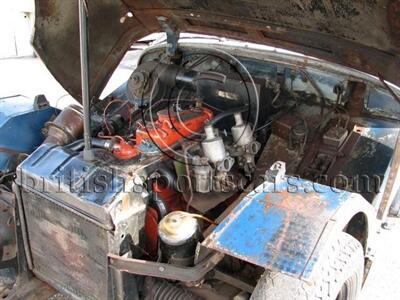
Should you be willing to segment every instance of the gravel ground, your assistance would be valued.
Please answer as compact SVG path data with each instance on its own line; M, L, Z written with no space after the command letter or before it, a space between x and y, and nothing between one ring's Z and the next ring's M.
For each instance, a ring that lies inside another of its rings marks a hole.
M38 58L18 58L16 59L0 59L0 97L21 94L29 97L33 97L38 94L45 94L49 101L53 104L61 108L69 104L74 101L58 83L52 76ZM372 300L383 299L387 300L400 298L397 291L400 285L400 220L392 219L393 226L391 230L381 230L378 236L378 240L375 258L373 265L368 278L362 291L361 300ZM122 82L128 78L135 66L139 53L130 51L112 77L103 94L106 95L119 86ZM57 297L53 299L62 299Z
M400 285L400 219L392 219L388 219L391 226L390 230L381 229L378 234L376 246L376 251L372 267L361 294L361 300L374 300L383 299L387 300L400 298L398 289Z

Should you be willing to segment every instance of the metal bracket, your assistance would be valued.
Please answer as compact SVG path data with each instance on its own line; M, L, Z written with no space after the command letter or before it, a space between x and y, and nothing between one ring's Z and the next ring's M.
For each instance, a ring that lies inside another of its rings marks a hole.
M167 18L163 16L158 16L157 19L163 30L165 31L167 38L166 54L170 57L174 57L177 53L179 36L180 36L180 32L175 24Z
M50 106L49 102L46 97L45 95L41 94L35 96L33 106L35 110L40 110L38 109L46 108Z
M265 172L265 180L269 182L276 183L277 183L281 182L284 178L286 171L286 166L285 162L281 161L276 161L270 168L270 169Z
M110 253L108 254L109 266L117 271L138 275L155 277L179 281L187 283L195 283L201 281L207 273L211 271L221 260L224 256L224 254L220 252L211 252L206 258L193 267L182 267L168 264L129 258L126 258L116 255Z

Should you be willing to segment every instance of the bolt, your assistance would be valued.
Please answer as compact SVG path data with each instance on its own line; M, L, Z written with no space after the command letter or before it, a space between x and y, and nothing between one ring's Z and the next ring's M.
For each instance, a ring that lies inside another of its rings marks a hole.
M165 271L165 267L161 266L157 269L161 272L164 272Z

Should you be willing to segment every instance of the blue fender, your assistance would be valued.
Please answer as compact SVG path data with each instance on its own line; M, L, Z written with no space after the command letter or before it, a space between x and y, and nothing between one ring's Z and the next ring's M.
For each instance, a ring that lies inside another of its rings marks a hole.
M34 99L29 99L22 96L11 96L13 97L0 98L0 172L5 172L13 171L16 166L18 153L30 154L43 142L44 138L42 130L45 124L51 117L60 111L56 109L48 106L41 108L34 108Z
M285 177L277 184L266 182L248 194L214 230L203 242L203 246L229 255L270 270L283 273L306 280L310 278L316 265L323 253L324 247L329 241L331 236L335 231L342 230L355 214L359 212L365 213L368 217L373 219L374 211L372 207L362 196L358 194L336 189L309 181L291 177Z

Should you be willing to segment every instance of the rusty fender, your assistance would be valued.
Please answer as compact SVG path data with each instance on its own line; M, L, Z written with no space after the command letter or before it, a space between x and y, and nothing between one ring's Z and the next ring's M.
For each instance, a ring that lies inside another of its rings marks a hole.
M301 179L287 178L278 184L265 182L245 197L205 240L202 245L208 248L233 256L275 272L281 272L297 278L307 280L311 278L316 265L323 256L323 252L334 233L344 230L349 221L359 213L365 214L369 233L374 232L374 208L361 195L333 188Z

